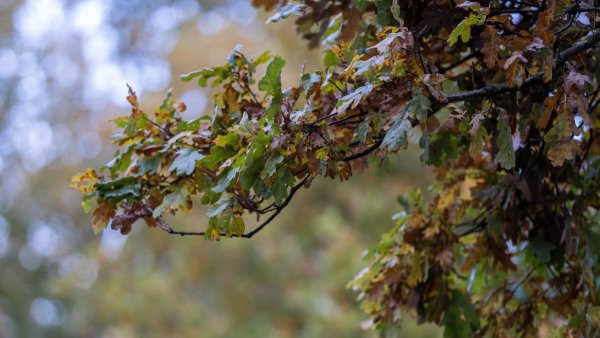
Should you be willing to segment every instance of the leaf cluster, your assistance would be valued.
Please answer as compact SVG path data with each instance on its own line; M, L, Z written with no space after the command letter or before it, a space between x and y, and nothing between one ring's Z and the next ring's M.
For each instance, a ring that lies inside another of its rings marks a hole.
M217 240L223 237L253 237L285 208L299 189L310 186L317 176L346 180L372 163L382 163L417 139L423 164L435 166L438 182L432 188L434 199L426 200L416 191L401 200L404 210L395 217L396 224L369 253L367 267L351 282L372 327L389 334L405 313L415 315L419 321L445 325L445 337L486 336L534 336L541 325L569 335L592 337L600 334L600 266L598 262L600 239L600 146L598 135L600 109L599 8L572 1L540 1L359 0L353 1L311 1L283 4L271 22L297 15L298 30L313 48L322 43L325 47L325 69L302 73L296 85L283 89L281 77L286 61L268 53L250 59L236 47L224 65L183 74L182 79L221 88L214 97L214 113L188 122L179 117L186 105L168 95L153 115L141 111L135 93L130 89L131 114L113 121L121 130L113 140L119 148L113 160L98 172L91 170L73 177L74 185L84 193L84 208L91 211L94 230L109 226L126 234L138 218L171 234L198 235ZM207 229L195 232L173 230L163 215L192 209L194 202L209 205ZM244 221L244 214L255 214L260 222L249 231ZM281 2L256 0L253 4L271 9ZM258 76L256 67L266 63L266 72Z

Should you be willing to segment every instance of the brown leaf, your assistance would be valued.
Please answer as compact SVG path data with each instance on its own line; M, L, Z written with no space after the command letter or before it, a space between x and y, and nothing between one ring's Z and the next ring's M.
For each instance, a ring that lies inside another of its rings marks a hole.
M93 210L92 215L92 229L96 232L98 232L105 228L110 219L115 216L115 211L114 206L110 203L106 202L102 202Z
M485 29L480 35L484 41L484 45L481 51L484 55L484 61L488 67L493 68L499 62L499 58L501 51L500 49L502 41L500 36L497 30L492 26L488 25Z
M579 130L576 128L573 115L568 113L561 113L553 120L553 126L544 136L544 140L547 144L547 150L546 155L553 166L562 166L564 162L574 158L576 149L576 144L573 140L573 136L579 133Z
M485 115L481 114L483 113L477 113L472 119L470 123L471 128L469 132L471 135L475 135L479 129L481 125L481 124L485 119Z
M445 271L449 271L452 266L454 259L453 254L449 247L444 249L444 250L440 252L436 255L435 259L443 270Z
M357 35L360 30L360 21L362 17L361 12L354 8L345 11L343 15L343 20L342 27L340 32L340 36L343 41L351 41Z
M131 230L133 223L139 219L143 217L149 227L154 227L157 225L156 221L149 221L148 218L153 220L151 216L152 215L152 211L149 207L144 204L140 203L134 203L123 206L125 207L125 211L121 214L115 217L114 218L111 224L111 229L120 231L124 235L128 234Z
M524 67L522 67L521 62L525 63L528 61L519 52L515 52L509 59L507 59L503 67L506 71L505 77L510 88L519 87L523 84L526 77L526 73Z
M281 1L277 0L252 0L252 5L255 7L264 7L265 10L270 10Z
M517 60L523 63L527 63L528 61L522 54L521 52L515 52L506 60L503 66L504 70L508 70L513 64L513 63L517 62Z
M558 96L554 95L550 96L547 96L544 100L543 104L544 108L540 117L537 123L537 128L541 130L545 129L547 127L548 123L550 120L552 113L556 107L558 102Z
M143 112L139 109L139 105L137 97L135 91L130 87L132 86L127 85L128 89L128 93L127 100L130 104L132 108L132 117L137 118L141 117Z
M548 46L552 46L554 39L554 31L553 27L555 18L555 7L556 1L548 1L548 8L539 15L534 32L534 34L538 37Z
M447 94L443 92L442 83L447 79L441 74L425 74L421 77L423 81L431 95L439 102L447 102Z
M566 93L569 93L576 90L579 94L583 89L586 82L593 83L588 76L578 73L575 69L571 68L568 74L565 79L564 87L563 87Z

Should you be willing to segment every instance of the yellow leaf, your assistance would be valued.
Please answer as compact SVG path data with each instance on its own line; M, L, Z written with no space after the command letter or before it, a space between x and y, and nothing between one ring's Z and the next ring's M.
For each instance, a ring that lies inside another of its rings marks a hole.
M405 255L414 253L415 250L413 246L409 244L405 243L402 243L399 248L397 252L401 255Z
M218 229L214 227L213 227L210 232L210 239L219 241L220 239L220 233Z
M407 285L410 287L415 287L423 279L423 275L421 265L421 261L422 260L417 257L415 257L415 259L408 277L406 280Z
M93 169L89 168L83 173L79 173L72 177L71 181L72 183L70 187L78 190L85 194L95 190L93 187L96 182L100 179L99 175Z
M439 223L435 223L435 224L430 225L424 229L424 237L427 238L431 238L440 232L440 225Z
M476 178L466 177L464 181L460 184L460 191L459 198L463 200L468 200L472 199L471 190L473 188L483 181L484 180L480 178Z
M329 152L327 148L321 148L317 150L315 154L316 154L316 157L320 160L325 160L329 159Z
M454 204L459 187L456 185L452 185L454 186L449 187L443 191L442 191L440 195L437 203L438 209L442 210L446 209L452 205Z

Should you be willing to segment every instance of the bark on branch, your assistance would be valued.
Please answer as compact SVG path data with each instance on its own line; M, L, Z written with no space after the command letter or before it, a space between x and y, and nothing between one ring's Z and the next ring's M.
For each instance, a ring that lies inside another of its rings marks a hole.
M448 95L446 103L459 102L474 98L494 96L496 95L518 91L522 87L530 85L539 81L543 78L544 74L545 73L542 72L525 80L521 87L510 87L505 83L491 85L477 89L457 94ZM596 30L589 35L588 37L569 48L557 54L554 59L555 66L557 67L561 65L567 60L573 56L578 54L600 42L600 30Z

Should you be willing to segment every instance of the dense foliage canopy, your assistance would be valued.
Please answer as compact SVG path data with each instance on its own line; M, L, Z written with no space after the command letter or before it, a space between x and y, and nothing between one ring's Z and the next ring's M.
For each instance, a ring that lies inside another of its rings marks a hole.
M312 47L325 46L324 69L301 74L295 86L283 89L281 75L285 60L268 52L251 59L237 47L222 65L184 74L181 79L221 88L214 97L214 113L188 122L179 116L187 107L167 94L162 105L151 115L140 110L135 92L129 88L130 115L113 120L120 129L113 141L120 147L113 160L98 171L91 169L72 178L75 186L85 193L83 207L92 213L92 228L98 231L108 226L126 235L138 219L172 234L199 235L209 239L251 237L266 227L290 202L297 191L310 186L319 175L343 181L370 165L383 167L410 142L419 142L422 163L436 167L437 180L430 200L416 190L400 200L404 210L395 216L395 226L367 253L368 265L351 283L369 319L363 325L389 334L404 313L414 314L419 321L444 325L446 337L485 336L530 336L549 329L565 335L594 337L600 334L600 198L600 142L595 132L600 128L600 34L599 1L546 0L486 1L418 0L356 0L287 2L275 0L254 0L255 5L277 10L270 22L297 15L298 30ZM197 201L208 206L209 227L199 232L175 230L164 219L165 214L190 210ZM255 214L259 223L250 228L246 214Z

